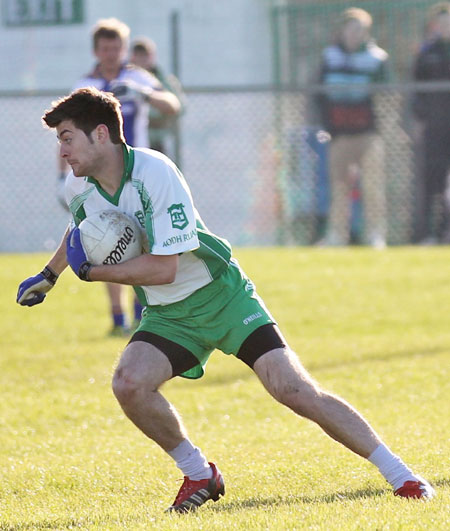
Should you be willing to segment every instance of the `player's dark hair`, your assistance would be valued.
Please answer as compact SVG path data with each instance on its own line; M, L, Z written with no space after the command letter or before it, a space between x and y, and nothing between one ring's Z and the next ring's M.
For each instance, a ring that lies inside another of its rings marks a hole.
M126 24L115 18L109 18L107 19L102 19L98 20L92 31L93 47L95 51L97 48L99 39L103 38L108 39L120 39L124 45L127 45L130 32L129 28Z
M137 53L154 54L156 51L156 46L155 42L151 39L146 37L139 37L132 42L131 49L132 53Z
M123 122L120 107L120 102L110 93L100 91L93 87L89 87L76 90L69 95L52 103L52 108L46 111L41 120L50 128L56 128L62 121L71 120L75 126L89 136L98 125L103 124L107 126L112 143L116 144L125 143L123 131Z

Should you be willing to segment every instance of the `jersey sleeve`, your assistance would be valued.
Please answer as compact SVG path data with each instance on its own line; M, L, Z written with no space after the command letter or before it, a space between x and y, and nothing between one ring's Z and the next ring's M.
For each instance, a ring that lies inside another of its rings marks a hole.
M154 175L150 177L151 182L149 188L149 202L145 218L145 224L149 245L149 253L157 255L173 255L195 250L199 247L199 242L197 232L195 211L189 189L180 171L168 161L160 160L156 179Z
M65 179L64 186L64 194L66 202L68 209L76 193L74 186L76 182L72 171L68 173Z
M74 177L72 170L67 176L65 180L65 197L68 208L72 215L74 223L78 226L86 217L86 213L84 207L84 201L91 192L93 188L93 184L87 184L85 179Z
M164 90L159 80L152 74L143 69L135 67L136 68L129 68L126 72L126 77L143 86L155 89L156 90Z

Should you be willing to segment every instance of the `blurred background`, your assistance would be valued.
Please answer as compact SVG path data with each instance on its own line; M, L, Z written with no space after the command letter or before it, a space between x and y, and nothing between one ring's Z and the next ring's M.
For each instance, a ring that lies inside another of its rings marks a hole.
M411 102L419 86L413 75L414 61L430 30L426 13L434 3L426 0L384 0L352 2L337 0L228 0L224 2L197 0L2 0L0 16L0 113L1 193L0 252L31 252L55 249L68 221L68 214L58 202L56 191L58 169L55 133L42 128L40 118L52 101L68 93L77 79L88 72L94 64L90 31L99 18L116 17L130 26L131 39L144 35L156 41L159 61L166 72L175 74L184 88L184 111L170 135L168 152L181 168L191 188L197 207L209 228L238 246L283 245L316 245L323 237L330 207L329 162L330 135L316 118L313 101L324 90L318 79L323 49L335 39L336 22L345 8L361 7L374 17L371 32L378 45L389 53L389 79L371 86L378 128L386 153L379 163L385 176L387 245L401 245L421 242L423 180L421 140ZM365 218L357 169L351 193L351 243L360 244ZM447 83L427 88L432 91L449 91Z

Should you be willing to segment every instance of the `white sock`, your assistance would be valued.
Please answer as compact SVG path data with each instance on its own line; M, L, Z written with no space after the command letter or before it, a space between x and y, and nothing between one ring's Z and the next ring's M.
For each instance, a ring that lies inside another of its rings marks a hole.
M384 477L393 487L395 491L402 486L407 481L415 481L418 479L402 460L388 449L384 444L380 444L368 458L371 463L378 467L379 471Z
M186 476L195 481L198 481L204 479L208 479L212 477L212 470L206 458L198 447L193 446L189 439L184 439L176 448L171 451L167 452L175 461L177 466L182 472Z

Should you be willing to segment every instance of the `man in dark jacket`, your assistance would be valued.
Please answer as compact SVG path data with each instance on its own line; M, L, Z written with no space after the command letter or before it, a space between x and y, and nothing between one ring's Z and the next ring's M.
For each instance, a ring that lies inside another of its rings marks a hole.
M423 168L420 185L422 190L421 213L422 227L419 228L419 238L424 243L450 243L450 238L448 205L445 199L445 195L450 165L450 89L437 86L428 90L417 91L413 101L413 110L419 122L422 133L421 138L423 145ZM431 35L423 45L416 58L414 69L414 80L422 82L441 81L450 82L450 2L435 4L431 9L429 22Z

